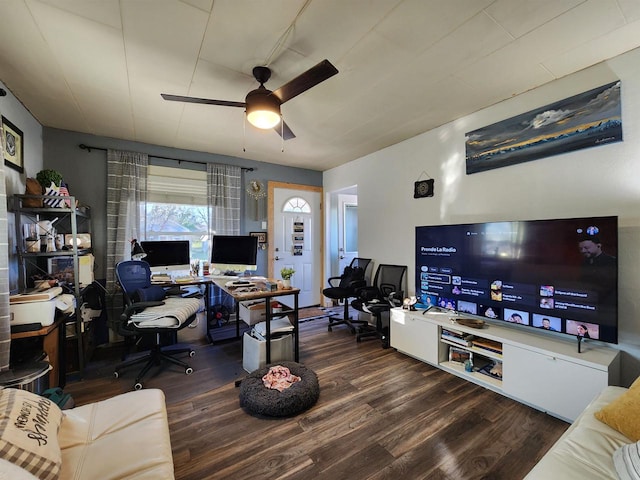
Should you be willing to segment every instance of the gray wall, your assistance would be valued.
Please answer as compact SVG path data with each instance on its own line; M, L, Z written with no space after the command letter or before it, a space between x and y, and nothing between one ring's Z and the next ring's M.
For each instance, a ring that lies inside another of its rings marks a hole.
M23 132L24 162L24 170L23 174L5 165L1 159L0 164L4 170L4 181L9 211L7 215L7 243L8 247L6 251L2 251L1 255L8 257L7 261L9 272L9 288L12 293L22 288L18 283L18 265L16 253L16 243L14 215L11 211L12 195L25 193L25 180L27 176L33 177L38 171L42 170L43 160L43 142L42 138L43 132L42 126L38 122L31 114L7 88L1 81L0 87L7 91L7 95L0 98L0 114L10 121Z
M96 260L95 274L97 279L104 278L106 257L106 152L102 150L85 151L79 148L80 144L104 148L110 148L143 152L150 155L150 163L160 165L204 170L204 166L185 162L180 164L174 161L153 158L154 155L206 163L220 163L255 169L244 173L243 187L251 180L259 180L265 184L270 180L314 186L322 186L322 172L282 166L234 157L177 149L44 127L44 168L58 170L69 185L70 193L76 197L80 203L91 207L94 253ZM254 200L247 201L247 195L242 195L242 203L243 221L241 225L241 233L248 233L252 231L266 231L262 226L262 222L267 220L266 201L261 201L257 221ZM267 250L258 250L258 274L267 274Z

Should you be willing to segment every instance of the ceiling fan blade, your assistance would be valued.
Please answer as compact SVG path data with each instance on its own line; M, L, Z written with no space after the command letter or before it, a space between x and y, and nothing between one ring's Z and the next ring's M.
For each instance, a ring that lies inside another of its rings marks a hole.
M163 99L170 101L176 101L189 103L206 104L222 106L239 107L243 108L247 105L243 102L239 102L219 100L208 99L193 97L174 95L161 93Z
M282 104L311 88L333 76L339 72L329 61L325 59L316 65L292 80L282 86L272 93L279 98Z
M278 125L274 127L274 129L285 141L291 139L296 138L295 134L292 131L288 125L282 119L282 125L278 124Z

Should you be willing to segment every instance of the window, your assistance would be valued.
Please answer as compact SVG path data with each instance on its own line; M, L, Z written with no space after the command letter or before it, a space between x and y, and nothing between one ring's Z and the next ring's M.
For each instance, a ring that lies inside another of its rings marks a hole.
M349 204L345 204L344 209L344 231L345 239L344 243L346 252L357 254L358 248L358 226L357 205Z
M180 168L149 166L147 202L144 214L146 227L145 240L189 240L192 260L209 261L209 212L207 204L206 172Z
M303 198L297 197L293 197L286 201L282 211L286 213L311 213L311 209L309 204Z

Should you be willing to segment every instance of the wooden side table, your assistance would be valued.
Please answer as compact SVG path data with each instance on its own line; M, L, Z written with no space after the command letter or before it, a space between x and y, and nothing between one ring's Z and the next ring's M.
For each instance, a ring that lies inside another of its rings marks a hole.
M43 345L43 350L47 356L52 369L49 373L49 388L61 386L61 363L60 359L61 355L61 335L64 325L64 316L55 320L53 324L34 331L30 331L11 333L11 341L16 340L34 337L42 337Z

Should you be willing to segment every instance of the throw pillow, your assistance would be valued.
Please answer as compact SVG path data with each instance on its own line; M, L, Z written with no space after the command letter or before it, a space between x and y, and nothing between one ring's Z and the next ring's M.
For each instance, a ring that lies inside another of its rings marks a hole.
M636 442L640 440L640 410L637 405L640 405L640 388L631 388L618 398L595 413L595 417L599 420L618 431L633 441Z
M135 301L140 302L153 302L160 301L164 299L166 295L166 291L162 286L156 285L151 286L147 287L136 290Z
M1 458L0 459L0 479L23 480L37 480L37 477L34 476L26 470L15 465Z
M60 447L58 441L58 430L61 423L62 415L61 409L50 400L30 392L13 388L5 388L0 391L0 457L14 464L23 468L41 480L54 480L58 478L62 461Z
M624 445L614 452L613 457L614 466L620 480L640 480L640 443L634 443L630 444Z

